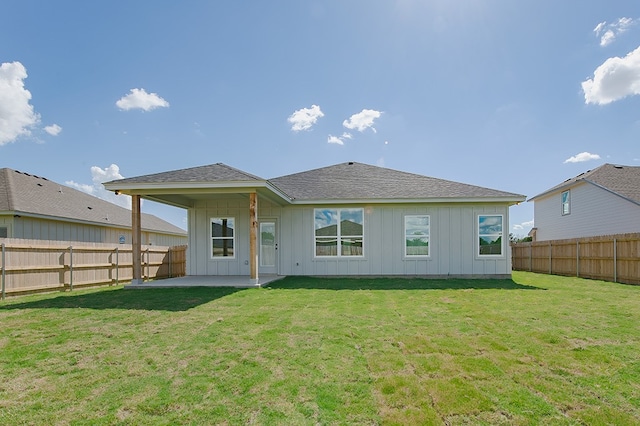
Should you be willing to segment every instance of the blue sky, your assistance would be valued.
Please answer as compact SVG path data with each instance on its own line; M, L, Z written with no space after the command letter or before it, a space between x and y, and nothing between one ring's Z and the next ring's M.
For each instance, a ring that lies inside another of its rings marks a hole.
M11 167L108 198L101 181L221 162L267 179L349 160L533 196L573 176L607 162L640 166L640 9L640 1L416 0L392 1L135 1L56 1L4 0L0 19L0 167ZM533 202L512 207L509 231L524 236L533 224ZM185 213L146 202L142 209L185 228Z

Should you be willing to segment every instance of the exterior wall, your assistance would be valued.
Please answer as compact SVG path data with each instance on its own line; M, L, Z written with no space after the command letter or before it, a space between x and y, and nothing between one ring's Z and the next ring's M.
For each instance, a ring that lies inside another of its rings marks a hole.
M278 225L278 274L283 275L339 276L346 275L378 275L383 276L402 275L459 276L511 276L511 259L508 241L508 206L502 204L360 205L321 206L342 208L355 207L364 208L364 257L315 258L314 253L314 206L293 206L279 207L261 199L258 203L258 218L276 218ZM189 242L187 268L187 275L249 275L249 200L238 197L221 200L202 201L188 211L189 225ZM405 258L404 253L404 215L430 214L430 258ZM234 259L214 260L210 258L210 221L211 217L234 217L236 221L236 255ZM503 255L498 257L479 258L478 254L478 218L480 214L503 214Z
M640 206L608 191L589 183L583 182L570 188L570 213L562 216L561 207L561 191L534 200L534 213L537 241L575 238L640 232Z
M131 244L131 228L112 228L93 225L26 217L9 218L0 216L0 226L6 226L1 223L11 220L8 237L13 238L44 240L71 241L105 243L119 243L121 235L125 237L125 243ZM187 244L187 237L142 231L142 245L153 245L170 246Z

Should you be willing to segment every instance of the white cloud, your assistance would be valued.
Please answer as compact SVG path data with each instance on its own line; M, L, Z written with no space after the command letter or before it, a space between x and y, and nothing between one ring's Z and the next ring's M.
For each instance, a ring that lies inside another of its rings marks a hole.
M375 134L376 130L373 126L375 120L381 116L382 112L374 110L367 109L363 109L361 112L353 115L347 120L343 120L343 126L349 129L356 130L362 132L370 127Z
M318 119L324 116L324 114L318 105L312 105L311 108L304 108L297 110L290 116L289 116L287 121L292 124L291 130L295 132L303 130L308 130L316 123Z
M52 124L54 125L45 126L44 129L47 133L53 136L57 136L62 130L62 129L63 128L56 124Z
M148 93L143 89L134 88L130 90L130 93L124 96L115 103L122 110L141 109L145 111L149 111L161 107L169 107L169 103L155 93Z
M14 141L21 136L30 136L32 128L38 124L40 120L40 116L34 111L34 107L29 103L31 99L31 93L24 86L24 81L27 77L27 73L25 67L19 62L13 62L0 64L0 146Z
M534 220L529 220L531 221L526 221L520 224L516 224L512 226L512 230L517 231L521 231L527 229L531 229L534 225Z
M337 136L329 135L327 142L331 144L335 144L344 145L344 142L342 138Z
M600 37L600 45L604 47L610 44L615 40L617 36L627 31L631 25L635 24L637 20L625 17L621 17L615 22L609 24L605 21L601 22L595 27L593 31L595 32L597 37Z
M117 165L111 164L110 166L103 169L97 166L92 166L90 170L92 178L92 184L77 183L73 181L66 181L65 184L79 190L125 208L131 209L131 197L126 195L116 195L112 192L105 189L102 183L109 181L123 178Z
M573 163L584 162L592 160L596 160L602 158L597 154L592 154L588 152L582 152L578 154L571 157L564 161L565 165L567 163Z
M332 143L341 145L345 145L344 144L345 139L351 139L353 138L352 134L348 132L344 132L341 136L334 136L330 134L327 141L328 143Z
M582 82L582 87L585 98L585 103L590 103L604 105L623 98L627 96L640 94L640 46L623 58L617 57L608 58L605 62L596 68L593 78Z

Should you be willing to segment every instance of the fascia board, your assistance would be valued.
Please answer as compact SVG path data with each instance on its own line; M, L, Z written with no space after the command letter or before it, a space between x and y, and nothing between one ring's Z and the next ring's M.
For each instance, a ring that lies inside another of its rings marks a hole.
M209 182L167 183L138 183L120 184L117 181L103 184L106 189L115 192L117 191L129 195L139 195L150 199L154 195L170 195L168 194L182 195L214 193L248 193L255 192L260 189L264 189L274 194L277 199L281 199L287 203L291 201L288 196L268 182L264 181L249 182L243 181Z
M307 200L292 200L291 203L298 205L348 204L415 204L436 203L440 204L445 203L502 203L515 204L525 201L527 197L507 197L503 198L497 197L489 197L485 198L432 198L410 199L329 199Z

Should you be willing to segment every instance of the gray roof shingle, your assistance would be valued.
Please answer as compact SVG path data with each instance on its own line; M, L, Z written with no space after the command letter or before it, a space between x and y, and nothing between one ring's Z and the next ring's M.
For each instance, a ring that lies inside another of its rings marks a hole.
M280 177L268 180L275 186L295 200L318 200L399 199L468 198L520 198L525 199L523 195L517 194L410 173L354 162L349 162Z
M214 164L189 168L134 177L117 180L118 183L123 183L127 184L136 183L184 183L207 182L247 181L265 181L261 178L221 163Z
M604 188L636 203L640 205L640 167L636 166L623 166L606 163L597 168L580 174L563 182L544 192L531 198L533 200L544 195L549 194L564 188L567 188L576 183L583 181L589 182Z
M0 212L5 211L54 217L94 223L109 226L131 227L131 211L78 190L56 183L45 178L3 167L0 171ZM153 215L142 213L141 217L142 229L175 234L187 234L184 230L165 221Z

